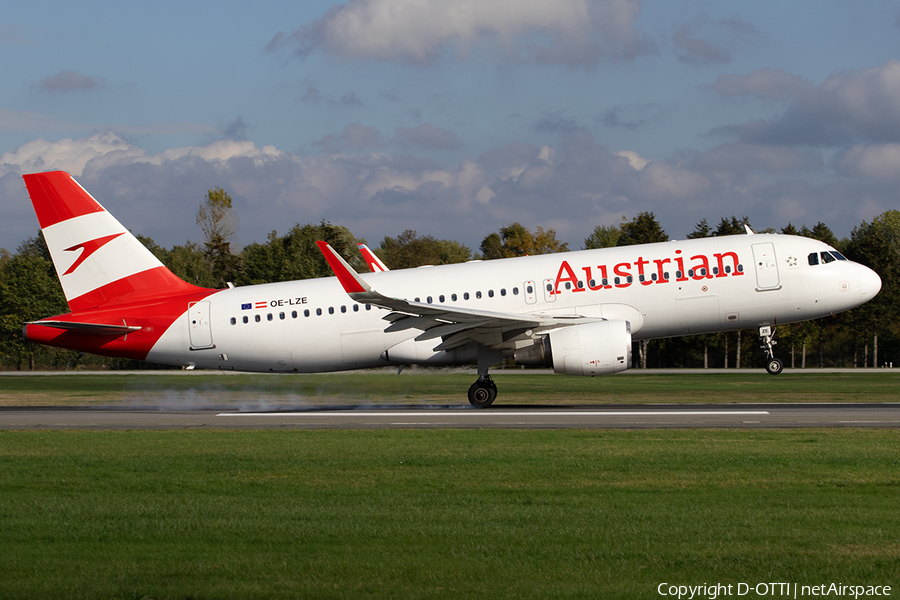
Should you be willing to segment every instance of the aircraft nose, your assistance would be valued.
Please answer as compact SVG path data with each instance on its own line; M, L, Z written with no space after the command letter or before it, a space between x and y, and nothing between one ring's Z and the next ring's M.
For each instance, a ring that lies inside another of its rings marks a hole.
M862 265L862 271L860 279L860 288L864 298L869 299L878 294L882 286L882 281L879 275L873 270Z

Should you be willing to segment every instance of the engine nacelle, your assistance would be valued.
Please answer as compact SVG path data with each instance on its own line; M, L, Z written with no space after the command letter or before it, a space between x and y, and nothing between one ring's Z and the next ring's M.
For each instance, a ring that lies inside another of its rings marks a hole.
M515 357L517 363L538 366L552 366L555 373L590 376L620 372L630 368L632 357L632 337L629 322L621 320L609 320L562 328L552 331L543 339L542 343L516 352Z

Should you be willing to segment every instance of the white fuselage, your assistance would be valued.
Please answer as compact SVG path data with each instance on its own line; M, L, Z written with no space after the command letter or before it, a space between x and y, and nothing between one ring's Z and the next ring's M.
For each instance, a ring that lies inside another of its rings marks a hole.
M877 274L856 262L831 259L832 248L816 240L786 235L743 235L680 241L364 274L361 278L384 295L450 307L553 316L576 316L628 320L635 340L707 333L802 321L830 315L862 304L877 294L881 284ZM414 342L418 329L385 334L387 310L352 301L335 277L241 287L219 291L198 302L173 323L148 354L147 360L159 363L232 370L318 372L412 363L454 363L474 360L474 353L432 351L441 339Z

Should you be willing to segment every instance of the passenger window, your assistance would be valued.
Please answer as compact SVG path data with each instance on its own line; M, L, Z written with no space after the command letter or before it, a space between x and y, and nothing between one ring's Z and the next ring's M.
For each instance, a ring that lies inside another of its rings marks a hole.
M532 285L528 285L526 289L527 293L530 294L534 293L534 290Z
M657 281L658 277L657 273L653 273L651 276L651 280L653 281Z
M321 308L317 308L316 310L316 314L317 316L321 316L322 314L322 310Z
M298 314L296 310L294 311L292 311L291 315L295 320L298 316Z
M243 323L246 324L250 321L249 320L247 316L244 316L242 319Z
M566 282L565 285L565 289L570 290L571 288L571 282Z
M639 274L639 280L640 282L644 282L645 280L645 276L643 274Z
M333 307L329 307L328 310L329 314L332 315L334 314L334 309Z
M354 304L353 306L353 310L354 312L358 312L359 310L359 306L358 304Z
M268 313L267 315L267 319L268 321L272 321L273 319L273 315L272 313Z
M628 276L626 279L626 280L628 283L632 283L633 282L633 278L632 276Z
M444 303L445 301L445 297L444 295L440 295L439 297L439 301L440 303Z
M515 286L512 290L513 295L518 295L519 293L519 289L516 287Z
M493 290L489 290L488 292L488 296L492 298L494 297L494 292Z
M451 299L454 303L455 302L458 300L457 294L455 293L451 295Z
M261 320L261 316L258 314L255 315L255 320L256 322L260 322Z
M232 317L230 320L230 322L232 325L236 325L236 318Z
M502 296L506 296L506 292L505 288L502 288L500 291L500 295Z
M279 314L279 318L282 320L283 320L287 317L286 316L284 312L280 312Z
M371 305L367 304L366 303L365 307L367 311L371 310Z
M305 309L304 311L304 315L305 317L309 317L310 315L310 313L309 309Z
M465 292L463 298L464 296L464 300L469 300L470 296L468 292Z
M481 299L482 297L482 293L481 291L477 291L476 294L476 299Z
M740 274L741 273L745 270L744 269L742 264L738 264L737 266L737 270Z
M341 313L346 313L347 311L347 309L345 305L342 305L341 308Z

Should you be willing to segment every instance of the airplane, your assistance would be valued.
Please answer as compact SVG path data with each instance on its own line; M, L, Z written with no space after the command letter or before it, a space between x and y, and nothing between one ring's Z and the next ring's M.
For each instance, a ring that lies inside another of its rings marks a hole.
M481 409L492 405L498 393L488 369L509 357L519 365L552 367L555 373L589 376L621 372L632 365L632 343L640 340L758 328L768 373L779 374L784 367L773 351L775 326L823 317L864 304L879 292L882 280L873 270L849 260L827 244L808 238L777 234L736 235L397 270L383 270L367 256L371 273L359 274L329 244L317 243L336 277L214 289L193 286L174 275L68 173L57 171L23 176L71 312L25 323L22 334L30 341L80 351L182 367L261 372L325 372L388 366L476 364L478 377L468 390L469 403Z

